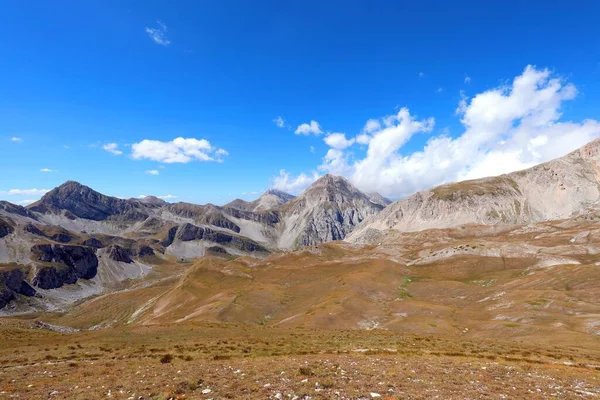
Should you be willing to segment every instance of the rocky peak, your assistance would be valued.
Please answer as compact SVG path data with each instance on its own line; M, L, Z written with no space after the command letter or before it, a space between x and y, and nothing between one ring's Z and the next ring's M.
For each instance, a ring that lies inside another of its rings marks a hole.
M146 196L141 198L133 199L131 200L136 200L142 203L152 205L159 206L163 206L168 204L167 202L155 196Z
M280 208L285 220L285 230L281 237L279 244L281 248L291 248L319 243L327 241L343 239L350 232L366 217L378 213L384 206L375 203L343 177L327 174L311 185L304 193Z
M27 207L33 212L59 214L65 212L76 217L99 221L108 219L110 217L119 215L127 219L137 220L144 219L149 215L143 211L144 207L151 207L151 205L145 205L133 200L127 200L104 195L86 186L74 181L68 181L45 194L39 201Z

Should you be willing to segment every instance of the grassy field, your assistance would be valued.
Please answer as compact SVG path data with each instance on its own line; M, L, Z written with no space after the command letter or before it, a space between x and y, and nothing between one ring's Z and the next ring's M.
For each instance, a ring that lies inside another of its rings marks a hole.
M600 398L600 230L597 221L575 219L522 227L466 227L410 233L393 233L378 246L354 246L347 243L328 243L289 253L275 254L263 260L246 257L232 259L206 257L185 264L163 259L144 280L124 282L122 288L79 302L63 312L35 314L0 319L0 398L43 399L353 399L455 399L522 398L557 399Z
M121 399L295 398L329 399L334 398L390 398L394 399L459 398L576 398L600 396L600 348L591 349L584 346L541 346L528 342L472 340L405 334L387 331L349 331L263 328L234 325L193 325L137 327L67 333L53 332L24 319L3 321L0 331L4 343L0 351L0 398Z

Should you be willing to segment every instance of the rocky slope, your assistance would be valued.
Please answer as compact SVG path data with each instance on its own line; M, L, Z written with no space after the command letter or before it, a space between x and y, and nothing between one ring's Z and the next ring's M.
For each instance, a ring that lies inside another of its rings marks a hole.
M346 239L356 243L378 240L378 232L390 229L401 231L417 231L432 228L444 228L467 224L482 224L486 225L507 224L524 224L566 218L585 212L587 208L600 200L600 140L596 140L565 156L528 169L500 176L447 184L413 194L388 206L380 213L368 219Z

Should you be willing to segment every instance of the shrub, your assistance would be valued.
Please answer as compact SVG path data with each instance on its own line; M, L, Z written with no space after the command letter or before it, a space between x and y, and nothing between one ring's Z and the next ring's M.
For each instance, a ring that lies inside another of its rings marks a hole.
M172 362L173 358L174 358L172 354L165 354L165 355L161 357L160 362L164 364L167 364Z

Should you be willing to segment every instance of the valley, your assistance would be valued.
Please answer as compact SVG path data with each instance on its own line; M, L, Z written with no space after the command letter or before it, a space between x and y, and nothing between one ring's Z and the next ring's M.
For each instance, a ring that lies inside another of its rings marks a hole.
M116 398L129 399L238 398L311 399L328 398L483 398L492 391L500 398L589 398L600 397L600 144L598 140L560 159L508 175L444 185L391 203L380 196L364 194L343 178L325 174L297 198L272 189L253 202L238 200L223 206L167 203L157 198L123 199L107 196L72 180L58 187L27 208L0 202L0 333L4 342L0 352L0 398Z

